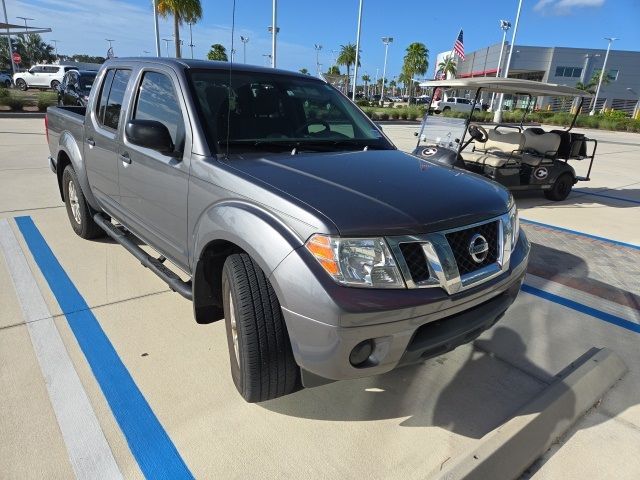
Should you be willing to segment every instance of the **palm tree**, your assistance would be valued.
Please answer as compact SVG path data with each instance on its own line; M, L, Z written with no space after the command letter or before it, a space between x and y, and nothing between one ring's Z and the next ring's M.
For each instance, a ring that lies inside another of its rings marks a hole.
M174 19L174 34L176 58L181 58L180 33L180 26L184 20L192 23L198 21L202 16L202 9L200 0L155 0L158 14L164 18L172 15Z
M392 96L395 96L395 89L397 85L397 83L394 78L389 82L389 86L392 90Z
M457 68L456 63L452 60L454 60L450 54L443 61L438 64L438 71L444 75L444 78L449 78L449 74L453 78L455 78L457 73Z
M347 68L346 93L350 92L349 91L350 67L355 64L356 56L356 45L350 43L346 45L341 45L341 49L339 54L337 58L337 65L345 65ZM358 60L358 66L360 66L360 57Z
M368 84L371 80L370 76L368 74L364 74L361 78L364 84L364 86L365 96L368 97Z
M207 55L207 59L215 61L228 61L228 58L225 47L221 44L212 44L210 50Z
M307 75L309 75L309 72L307 68L302 68L298 71L301 73Z
M406 75L410 85L413 83L412 80L416 75L424 75L428 68L428 48L422 43L414 42L407 47L403 65L403 71ZM409 90L409 103L411 100L411 87Z
M328 75L339 75L341 74L338 66L334 65L329 68L327 72Z

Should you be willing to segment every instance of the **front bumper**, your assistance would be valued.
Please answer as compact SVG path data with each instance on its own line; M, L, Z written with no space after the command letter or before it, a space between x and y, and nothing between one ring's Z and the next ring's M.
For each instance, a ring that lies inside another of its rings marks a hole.
M472 340L496 323L516 298L525 274L530 246L525 234L521 232L519 241L512 253L509 269L499 276L477 287L449 296L442 289L390 290L343 288L331 289L331 284L318 285L318 276L309 271L307 281L300 281L300 266L295 262L302 259L294 252L275 270L271 278L281 303L296 361L303 371L303 384L310 386L330 381L370 376L387 372L399 366L412 363L444 353ZM358 343L373 338L374 350L365 367L354 367L349 360L350 353Z

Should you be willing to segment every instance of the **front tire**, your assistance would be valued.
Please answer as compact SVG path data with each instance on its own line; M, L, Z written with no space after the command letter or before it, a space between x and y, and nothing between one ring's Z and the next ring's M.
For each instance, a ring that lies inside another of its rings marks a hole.
M91 209L86 201L82 191L76 174L71 165L69 165L63 170L62 184L65 204L67 212L72 228L76 234L85 239L92 239L104 236L104 232L94 221Z
M574 178L571 173L565 172L558 177L550 189L544 191L544 194L547 199L554 201L561 201L566 199L570 193L572 188L574 184Z
M290 341L279 302L273 288L264 273L248 254L231 254L225 261L222 274L222 293L232 378L238 391L247 402L261 402L289 394L300 388L299 369L293 357Z
M16 87L21 90L25 92L28 88L26 81L23 79L17 79L15 82Z
M6 88L10 88L11 86L11 81L9 80L5 80L4 84Z
M57 90L60 85L60 82L56 80L53 80L50 85L52 90Z

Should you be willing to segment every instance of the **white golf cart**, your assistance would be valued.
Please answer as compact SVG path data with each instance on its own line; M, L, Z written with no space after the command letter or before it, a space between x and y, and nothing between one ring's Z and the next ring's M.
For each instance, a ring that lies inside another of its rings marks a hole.
M483 175L504 185L512 190L542 190L548 199L558 201L566 199L576 181L589 181L598 141L571 131L585 98L591 97L589 93L570 87L521 79L482 77L483 78L455 79L423 82L420 87L432 87L432 99L436 89L470 93L472 104L480 104L484 95L504 93L513 96L514 105L524 110L519 124L488 124L484 126L473 122L474 109L470 110L469 115L464 121L459 119L435 117L426 112L418 135L418 143L413 153L423 158L456 168L461 168ZM524 127L525 118L538 97L553 97L572 105L574 115L571 124L565 129L545 130L539 127ZM586 176L578 176L569 160L589 160ZM592 143L592 150L587 154L587 143Z

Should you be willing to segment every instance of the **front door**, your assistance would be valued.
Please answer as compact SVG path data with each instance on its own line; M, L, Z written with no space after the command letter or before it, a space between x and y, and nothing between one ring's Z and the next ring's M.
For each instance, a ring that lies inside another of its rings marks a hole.
M118 136L118 128L120 124L121 108L131 73L129 69L108 69L104 75L99 98L93 110L86 114L91 117L85 123L85 136L84 155L88 177L95 197L107 210L113 213L119 201L118 174L118 158L120 142Z
M190 137L185 128L186 109L174 86L178 80L170 69L154 69L142 71L139 77L137 93L133 96L128 118L159 121L168 128L174 144L174 153L169 155L131 144L124 135L119 165L119 185L121 204L131 226L169 258L182 267L188 266L187 237L187 204L190 154Z

